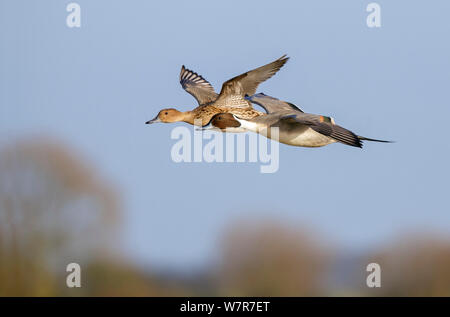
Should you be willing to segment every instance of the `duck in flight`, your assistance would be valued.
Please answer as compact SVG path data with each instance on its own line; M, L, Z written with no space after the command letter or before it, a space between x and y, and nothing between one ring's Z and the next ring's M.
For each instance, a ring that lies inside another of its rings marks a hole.
M266 110L267 114L250 119L241 118L237 115L232 113L222 113L214 115L208 124L203 127L203 129L219 129L225 132L230 128L232 129L241 128L261 134L271 139L271 127L279 127L278 141L282 143L294 146L309 147L320 147L337 142L356 147L362 148L362 141L370 141L390 143L391 141L378 140L359 136L348 130L336 124L333 118L319 115L305 113L294 104L284 101L260 93L249 97L247 95L246 99L261 106Z
M221 113L230 113L234 114L240 118L249 120L264 114L254 109L250 101L245 98L246 95L255 95L258 85L271 77L286 63L289 58L285 55L268 64L242 74L231 79L223 83L220 94L217 94L211 84L200 75L182 66L180 74L180 83L185 91L191 94L197 101L200 106L190 111L182 112L172 108L162 109L155 118L146 122L146 124L150 124L158 122L168 123L177 122L185 122L190 124L203 126L209 122L214 115Z

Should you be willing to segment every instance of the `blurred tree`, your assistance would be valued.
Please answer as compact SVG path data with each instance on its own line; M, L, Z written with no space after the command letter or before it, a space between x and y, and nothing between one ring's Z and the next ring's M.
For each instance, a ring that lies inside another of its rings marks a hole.
M381 265L381 288L375 289L371 289L363 288L363 294L367 295L386 296L450 296L450 240L440 237L438 237L434 234L411 234L400 239L395 243L385 249L380 251L375 255L367 258L366 263L375 262Z
M87 289L84 295L91 296L199 296L198 291L194 289L193 285L177 278L169 278L153 272L143 271L127 262L116 260L112 261L95 261L90 263L86 268L85 276Z
M228 231L223 240L223 250L219 275L220 291L227 296L312 296L317 295L321 288L321 284L326 274L326 269L329 253L306 233L292 226L272 221L252 221L241 221L235 225Z
M66 264L73 262L81 263L93 255L110 254L114 248L114 233L117 222L118 208L116 195L107 182L100 180L96 171L87 167L69 151L53 142L41 140L35 140L28 142L23 142L3 148L0 152L0 295L42 296L58 294L58 290L65 289Z

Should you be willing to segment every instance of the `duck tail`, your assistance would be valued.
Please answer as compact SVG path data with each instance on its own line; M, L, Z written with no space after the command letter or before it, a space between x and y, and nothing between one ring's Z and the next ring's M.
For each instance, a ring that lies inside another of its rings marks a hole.
M357 136L359 140L364 141L383 142L381 143L394 143L394 141L382 140L369 138L361 136Z

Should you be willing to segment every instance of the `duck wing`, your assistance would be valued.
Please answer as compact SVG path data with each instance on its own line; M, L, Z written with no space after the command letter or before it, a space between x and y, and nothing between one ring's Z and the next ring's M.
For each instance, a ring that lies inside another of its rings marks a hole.
M245 99L262 107L269 114L274 112L285 111L285 110L290 111L298 111L302 113L304 112L292 103L280 100L276 98L266 95L263 93L259 93L252 96L246 96Z
M221 91L217 100L217 104L222 106L243 107L250 107L251 105L248 100L245 100L245 95L254 95L259 84L270 78L286 63L289 58L284 55L282 57L268 64L242 74L227 81L222 85Z
M217 99L218 95L210 83L200 75L188 69L183 65L181 69L180 76L180 83L184 90L191 94L198 102L199 105L203 105L214 101Z
M330 117L323 116L311 114L293 114L291 115L283 116L280 120L294 120L294 121L308 126L315 131L324 135L332 138L337 141L347 145L362 148L362 142L360 137L359 137L351 131L344 128L338 125L334 124L334 120Z

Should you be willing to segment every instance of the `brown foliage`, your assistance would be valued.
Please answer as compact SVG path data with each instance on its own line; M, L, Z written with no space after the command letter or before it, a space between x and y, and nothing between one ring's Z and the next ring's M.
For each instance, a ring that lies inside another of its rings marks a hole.
M308 233L290 225L270 221L262 222L243 221L232 228L226 235L223 242L223 251L220 274L221 290L224 295L241 296L292 296L317 295L320 288L321 278L325 274L326 253L322 247L310 237Z
M3 148L0 153L0 295L23 295L27 296L42 295L55 295L59 287L65 287L58 275L65 274L65 266L71 262L83 261L91 254L102 252L113 246L113 232L116 228L118 207L115 193L108 184L100 179L95 171L84 164L65 148L53 142L39 140L31 142L23 142Z
M364 289L363 294L367 295L390 296L450 296L450 240L443 237L438 237L433 234L416 234L405 236L368 259L367 263L372 262L376 262L380 264L382 273L381 284L381 288L370 290Z

